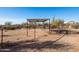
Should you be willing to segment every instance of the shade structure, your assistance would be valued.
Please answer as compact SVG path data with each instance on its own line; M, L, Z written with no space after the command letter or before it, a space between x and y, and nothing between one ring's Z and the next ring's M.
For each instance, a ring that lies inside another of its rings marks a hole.
M27 21L32 22L44 22L50 20L48 19L27 19Z
M28 30L29 32L28 25L28 21L30 24L33 23L32 25L34 26L34 39L36 39L36 23L39 22L43 22L43 26L44 26L44 22L49 21L49 33L50 31L50 19L44 19L46 18L42 19L41 18L39 19L27 19L27 37L28 35Z

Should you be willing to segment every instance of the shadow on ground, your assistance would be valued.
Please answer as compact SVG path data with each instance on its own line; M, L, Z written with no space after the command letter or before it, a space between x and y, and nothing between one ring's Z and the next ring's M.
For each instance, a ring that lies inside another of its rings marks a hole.
M9 42L4 43L3 47L1 48L0 49L1 52L20 52L25 49L26 52L29 48L30 50L29 49L29 53L31 49L32 50L36 49L34 50L41 51L41 49L49 49L50 52L50 49L56 49L56 50L60 49L64 50L62 49L67 48L71 46L67 44L57 43L54 42L56 41L45 41L43 42L35 40L28 40L26 41L22 41L14 43L7 43ZM1 46L1 45L0 44L0 46Z

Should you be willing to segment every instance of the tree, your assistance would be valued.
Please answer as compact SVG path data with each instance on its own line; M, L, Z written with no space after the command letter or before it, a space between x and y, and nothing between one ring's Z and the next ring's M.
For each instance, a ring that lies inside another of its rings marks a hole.
M5 22L4 29L11 30L15 29L14 28L11 22Z
M13 24L10 22L5 22L5 26L11 26Z
M52 28L62 28L64 25L64 20L60 19L53 19L52 23L51 24Z
M75 28L75 29L79 28L79 22L71 21L70 20L67 24L69 28Z

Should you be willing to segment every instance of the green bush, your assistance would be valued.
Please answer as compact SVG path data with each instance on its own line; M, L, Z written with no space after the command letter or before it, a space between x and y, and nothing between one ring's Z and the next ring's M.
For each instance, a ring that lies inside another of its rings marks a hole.
M51 27L54 28L58 28L63 27L64 23L64 21L60 19L56 19L51 22Z

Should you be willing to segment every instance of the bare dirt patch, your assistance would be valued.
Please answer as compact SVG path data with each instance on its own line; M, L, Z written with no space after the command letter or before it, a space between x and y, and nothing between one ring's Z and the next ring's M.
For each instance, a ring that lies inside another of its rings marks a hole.
M37 29L36 32L37 32L36 35L36 39L35 41L33 35L34 37L33 33L34 35L34 30L32 29L29 30L29 35L27 38L27 29L18 29L16 30L10 30L4 31L4 43L3 48L0 48L0 51L12 51L13 52L14 51L23 52L27 51L25 52L51 52L51 51L55 52L60 51L58 52L63 51L79 51L79 34L70 34L66 35L60 34L50 34L49 35L48 30L41 29ZM1 41L1 36L0 39Z

